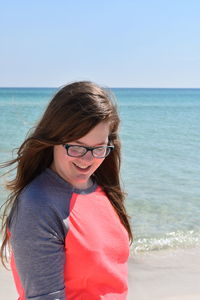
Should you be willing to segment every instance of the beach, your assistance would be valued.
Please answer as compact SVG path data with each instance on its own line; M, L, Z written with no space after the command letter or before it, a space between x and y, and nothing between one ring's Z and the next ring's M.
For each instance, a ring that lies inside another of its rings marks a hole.
M195 248L193 249L186 249L168 250L145 254L138 254L129 260L129 293L128 300L195 300L200 299L200 272L199 268L200 264L200 248Z
M200 89L139 89L117 88L112 90L116 95L121 119L122 159L122 175L124 188L127 193L126 204L127 210L132 219L132 226L134 234L133 253L129 261L129 289L128 300L200 300L200 273L199 269L200 261L200 200L199 173L199 152L200 142L198 133L200 129ZM2 112L0 120L0 153L2 162L11 159L11 151L22 143L26 134L39 118L51 96L56 91L52 88L1 88L0 93L0 107ZM0 265L0 300L18 299L11 273L5 270ZM6 191L2 187L4 180L0 177L0 205L5 201L7 196Z
M200 272L199 268L200 264L200 248L195 248L193 249L183 249L162 251L154 253L136 254L129 259L129 292L127 300L195 300L200 299ZM0 269L0 280L1 284L0 293L0 299L4 300L16 300L17 296L11 272L7 271L1 266Z

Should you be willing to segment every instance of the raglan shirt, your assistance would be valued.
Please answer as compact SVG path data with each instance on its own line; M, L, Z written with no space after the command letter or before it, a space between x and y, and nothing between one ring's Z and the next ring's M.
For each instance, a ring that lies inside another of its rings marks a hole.
M127 298L128 284L128 273L127 262L129 254L129 243L128 234L117 214L103 190L94 183L90 188L83 190L74 188L52 170L48 168L35 179L20 193L17 207L11 211L9 231L12 252L11 259L11 266L15 282L19 295L19 300L74 300L95 300L102 299L123 300Z

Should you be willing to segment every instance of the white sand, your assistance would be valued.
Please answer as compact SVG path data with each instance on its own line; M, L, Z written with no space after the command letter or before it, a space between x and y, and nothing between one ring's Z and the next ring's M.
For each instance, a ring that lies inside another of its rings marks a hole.
M196 249L165 251L157 253L142 255L135 255L134 258L129 260L129 293L128 300L196 300L200 300L200 248Z
M184 250L168 251L151 254L141 255L135 255L134 258L129 260L129 291L128 300L200 300L200 249L192 249L188 250ZM17 300L18 298L13 281L11 272L6 271L1 265L0 268L0 300Z
M16 300L18 299L18 295L15 288L14 282L12 276L11 271L7 271L0 263L0 299L3 300Z

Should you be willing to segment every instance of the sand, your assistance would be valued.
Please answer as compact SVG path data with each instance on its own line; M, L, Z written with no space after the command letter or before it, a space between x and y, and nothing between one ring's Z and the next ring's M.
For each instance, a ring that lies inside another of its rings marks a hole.
M165 251L142 255L134 255L134 258L129 260L129 293L128 300L196 300L196 299L200 300L200 249L194 249Z
M18 295L16 291L14 283L11 272L6 270L0 263L0 299L3 300L16 300L18 299Z
M200 300L200 249L195 249L179 250L158 252L147 254L138 254L129 260L129 292L127 300ZM0 300L17 300L17 296L11 272L7 271L0 265Z

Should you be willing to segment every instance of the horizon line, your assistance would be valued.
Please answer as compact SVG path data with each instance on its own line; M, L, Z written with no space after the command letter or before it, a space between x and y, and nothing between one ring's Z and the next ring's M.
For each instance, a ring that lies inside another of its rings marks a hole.
M124 86L120 86L110 87L112 86L105 87L101 86L106 89L106 88L115 89L200 89L200 87L136 87ZM0 86L0 89L13 88L22 88L27 89L31 88L35 89L39 88L44 89L50 88L54 89L58 89L61 87L49 86Z

